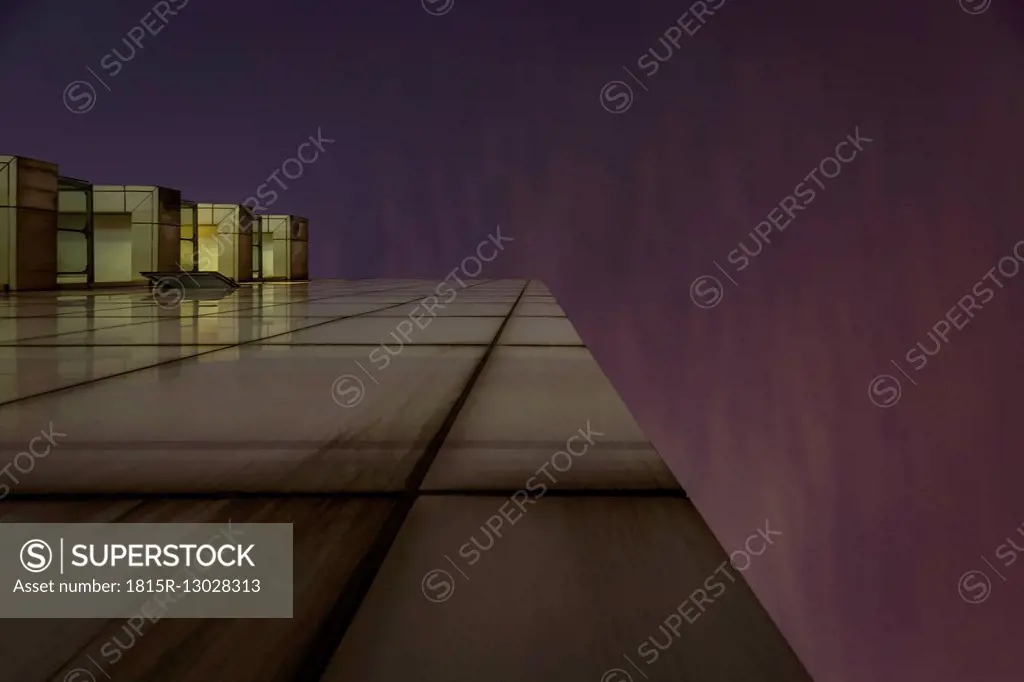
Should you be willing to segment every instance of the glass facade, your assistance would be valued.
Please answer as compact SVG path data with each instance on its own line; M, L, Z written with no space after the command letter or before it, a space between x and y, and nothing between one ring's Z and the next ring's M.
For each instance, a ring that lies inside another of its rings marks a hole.
M175 258L178 239L180 210L176 208L180 200L177 191L153 186L96 185L92 187L94 283L100 285L135 283L142 284L146 281L140 272L151 272L165 269L168 261Z
M472 281L432 314L423 308L439 282L416 280L362 280L245 286L221 300L187 300L168 310L139 294L115 290L14 297L0 303L0 434L13 453L49 423L67 438L0 503L0 522L79 521L286 522L294 528L294 617L289 620L182 620L161 617L119 650L116 664L102 651L114 638L127 643L125 620L0 622L0 656L10 680L65 680L77 667L92 671L96 679L275 682L519 681L527 679L593 682L656 680L810 682L807 673L543 284L518 280ZM684 619L665 620L723 570L722 590ZM197 223L200 231L217 223L212 204ZM613 669L632 669L632 678L607 676Z
M89 286L95 282L95 266L94 197L92 185L85 181L60 176L58 195L57 260L57 283L62 286L67 285Z
M287 215L264 215L262 219L262 254L265 280L288 279L290 267L289 260L289 245L291 217Z
M251 212L245 207L235 204L196 203L196 228L198 255L198 271L217 271L225 276L236 281L248 281L252 275L252 235L251 231L252 219Z
M254 258L259 254L262 259L263 279L268 281L279 280L305 280L309 279L308 268L308 220L298 216L273 214L260 216L261 227L260 232L260 245L254 245Z
M180 247L179 259L174 269L190 272L199 270L198 207L195 202L187 201L182 201L180 211Z

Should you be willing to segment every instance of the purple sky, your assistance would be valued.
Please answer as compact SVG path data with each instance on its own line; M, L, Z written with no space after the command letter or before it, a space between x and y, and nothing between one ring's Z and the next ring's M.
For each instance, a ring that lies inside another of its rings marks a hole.
M785 536L746 575L814 677L821 682L881 680L1003 682L1021 680L1019 635L1024 629L1024 559L1005 568L995 551L1024 521L1024 442L1020 429L1024 273L1007 280L919 372L903 357L1024 235L1024 8L1011 0L993 0L986 11L972 16L954 0L729 0L648 79L635 62L685 12L687 2L593 3L553 0L459 1L444 16L430 16L418 1L192 0L99 91L94 110L72 115L61 101L67 83L103 73L100 62L153 5L149 0L74 2L8 0L0 16L0 151L57 161L63 173L105 183L166 184L197 200L242 202L316 130L335 140L272 207L310 217L314 277L442 277L498 225L515 240L482 276L539 277L549 286L728 550L768 519ZM690 300L690 282L727 264L727 256L856 127L871 141L741 273L717 307L701 310ZM602 109L599 93L608 80L629 80L623 65L644 81L628 111L614 116ZM901 401L886 410L870 404L867 383L886 372L903 381ZM970 605L957 594L958 579L975 568L993 579L990 599Z

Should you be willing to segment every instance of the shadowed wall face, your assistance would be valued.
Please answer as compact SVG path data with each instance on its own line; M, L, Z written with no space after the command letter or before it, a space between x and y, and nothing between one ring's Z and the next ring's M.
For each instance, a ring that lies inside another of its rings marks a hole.
M16 230L16 209L17 178L14 166L15 160L12 156L0 156L0 289L10 288L12 271L16 268L16 263L12 263L12 258L14 251L14 234Z
M17 176L14 166L14 157L6 156L0 156L0 290L9 288L11 283L11 272L16 267L16 263L12 263L14 232L17 228L16 223L17 208L15 204L15 199L17 195Z
M0 267L3 277L0 283L7 289L53 289L56 285L56 239L58 196L58 178L56 165L34 159L10 156L0 156L0 230L4 243L1 249L5 261Z

